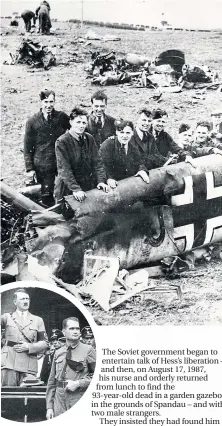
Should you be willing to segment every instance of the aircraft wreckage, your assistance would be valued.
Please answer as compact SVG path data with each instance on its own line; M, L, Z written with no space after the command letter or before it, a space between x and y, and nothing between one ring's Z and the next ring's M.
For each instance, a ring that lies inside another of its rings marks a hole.
M7 272L16 261L18 265L16 279L25 279L25 266L29 257L36 260L37 265L48 268L54 276L66 283L75 284L82 280L83 272L84 253L118 259L120 269L140 268L161 260L167 256L176 256L199 247L213 244L222 240L222 157L217 154L196 159L197 169L184 162L150 171L150 183L146 184L139 177L132 177L119 181L117 188L107 193L95 189L87 192L87 196L83 203L79 203L71 196L66 197L63 204L49 209L45 209L1 181L2 211L2 257L3 271ZM12 206L15 211L14 220L7 206ZM35 264L28 270L34 274ZM6 231L6 223L12 227Z

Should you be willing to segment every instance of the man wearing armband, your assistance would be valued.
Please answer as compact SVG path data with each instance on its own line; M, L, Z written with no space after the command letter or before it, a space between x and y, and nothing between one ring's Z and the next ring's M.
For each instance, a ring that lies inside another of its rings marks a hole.
M47 411L46 416L48 420L59 415L70 409L81 397L89 385L95 368L96 356L95 349L90 345L85 344L80 341L81 334L79 320L74 317L70 317L63 320L63 333L66 340L64 345L55 352L46 392L46 407Z
M33 315L29 312L30 299L28 294L25 289L19 289L14 293L13 300L16 307L15 311L11 313L6 313L1 316L1 327L5 329L5 341L1 355L1 387L16 386L21 386L26 379L35 379L38 371L37 354L45 352L48 346L47 336L45 330L43 319L37 316Z

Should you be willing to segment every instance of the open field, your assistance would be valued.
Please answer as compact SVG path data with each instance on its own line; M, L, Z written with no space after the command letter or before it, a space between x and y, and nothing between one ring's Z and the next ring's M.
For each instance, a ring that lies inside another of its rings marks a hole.
M79 59L84 58L86 62L90 59L90 51L100 50L105 51L113 50L121 56L128 52L136 52L152 58L167 49L174 48L184 50L187 62L198 65L207 64L222 73L222 32L203 33L199 32L158 31L154 32L128 31L86 26L81 31L76 24L53 22L55 35L45 36L34 35L33 37L45 44L56 48L57 66L47 71L36 69L30 69L24 65L2 65L2 148L2 177L6 183L17 188L24 185L24 165L22 152L24 127L26 121L29 116L38 111L38 95L41 89L50 88L56 90L56 108L61 109L68 113L75 104L80 104L90 111L90 96L96 89L86 77L84 70L84 62L73 62L73 54L74 50L79 50ZM104 324L156 324L161 325L165 324L186 325L197 324L222 323L222 266L220 261L196 268L198 278L194 277L193 270L191 278L183 278L176 283L181 283L184 296L180 304L173 295L153 296L151 302L148 294L136 297L116 310L115 313L105 314L97 308L90 308L98 319ZM160 103L150 99L153 95L153 90L123 86L113 86L104 88L109 98L108 113L116 117L123 117L135 121L135 112L144 104L151 108L158 106L167 110L169 114L169 133L176 137L179 125L182 121L194 124L197 120L210 119L210 111L222 104L221 94L209 90L205 100L192 100L193 90L186 91L176 94L164 93ZM2 55L5 60L9 52L14 52L22 39L21 28L14 28L6 27L7 22L2 22ZM85 34L90 28L102 35L109 33L120 36L122 41L102 43L94 40L85 50L82 45L72 43L75 37Z

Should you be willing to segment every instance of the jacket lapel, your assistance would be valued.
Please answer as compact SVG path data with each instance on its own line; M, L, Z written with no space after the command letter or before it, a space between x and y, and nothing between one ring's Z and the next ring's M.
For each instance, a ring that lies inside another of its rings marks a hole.
M144 141L143 143L139 136L136 130L135 129L134 136L136 141L138 145L139 145L143 152L145 152L144 145Z
M28 311L26 317L25 319L24 317L24 321L22 325L20 318L20 317L16 312L16 311L12 314L12 318L18 327L18 328L23 330L26 327L32 323L33 319L32 320L32 316Z
M24 325L23 328L29 326L31 324L32 324L33 321L32 316L28 310L27 315L24 321Z

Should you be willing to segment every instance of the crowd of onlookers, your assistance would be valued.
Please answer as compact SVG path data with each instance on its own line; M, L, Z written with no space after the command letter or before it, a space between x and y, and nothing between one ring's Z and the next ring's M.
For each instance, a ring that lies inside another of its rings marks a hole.
M62 199L64 195L72 194L76 200L82 202L86 196L85 192L96 187L106 192L110 191L118 185L118 181L131 176L138 176L148 184L150 179L149 170L165 166L180 161L188 162L196 168L195 158L213 153L222 155L222 109L213 111L209 122L199 121L194 129L183 122L178 130L178 137L175 141L166 130L168 122L168 113L161 109L150 110L144 107L139 110L134 122L124 119L115 119L106 113L107 97L103 91L98 91L91 97L92 109L89 115L85 109L75 107L68 116L65 112L55 110L55 93L50 90L45 90L40 93L41 107L40 111L27 120L24 142L24 152L26 172L26 177L28 184L37 183L41 184L42 200L43 204L50 206Z

